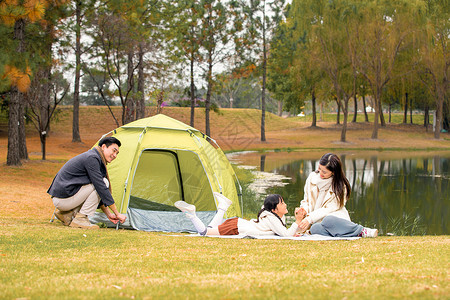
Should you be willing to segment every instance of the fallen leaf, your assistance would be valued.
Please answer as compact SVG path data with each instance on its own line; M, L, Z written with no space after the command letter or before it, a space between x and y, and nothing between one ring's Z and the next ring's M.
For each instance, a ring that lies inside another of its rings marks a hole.
M117 289L122 289L122 287L115 285L113 285L111 286Z

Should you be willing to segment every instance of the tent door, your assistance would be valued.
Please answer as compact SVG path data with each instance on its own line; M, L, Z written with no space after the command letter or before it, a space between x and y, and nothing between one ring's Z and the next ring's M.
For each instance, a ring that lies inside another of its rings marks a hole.
M147 210L158 211L180 211L172 205L174 202L185 199L182 181L182 177L178 155L174 151L158 149L149 149L143 151L140 157L133 180L130 197L129 207Z

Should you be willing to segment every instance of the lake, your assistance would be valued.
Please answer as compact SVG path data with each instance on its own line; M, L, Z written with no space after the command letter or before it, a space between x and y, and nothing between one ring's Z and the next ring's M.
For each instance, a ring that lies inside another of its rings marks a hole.
M380 234L397 235L449 235L448 215L450 200L450 152L427 152L423 153L407 152L384 152L370 151L340 152L336 151L344 165L345 172L352 188L351 198L346 205L353 222L369 227L379 228ZM238 161L240 165L255 166L257 170L283 175L290 178L283 180L285 186L268 188L266 193L274 193L281 194L287 203L290 216L303 198L303 190L305 182L309 174L318 167L318 161L325 152L315 152L301 151L299 152L271 152L261 153L253 152L240 154L231 160ZM251 208L256 216L259 205ZM243 204L247 214L250 206Z

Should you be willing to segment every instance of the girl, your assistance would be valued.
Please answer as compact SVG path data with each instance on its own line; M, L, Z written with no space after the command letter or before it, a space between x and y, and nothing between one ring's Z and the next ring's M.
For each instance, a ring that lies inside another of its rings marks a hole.
M304 189L304 200L302 200L299 212L304 218L299 225L300 231L303 232L310 228L311 234L317 234L336 237L375 237L379 234L377 229L366 228L361 225L351 222L348 212L344 206L349 197L351 192L351 187L343 171L341 162L338 156L331 153L324 154L319 162L319 169L310 174L306 181Z
M275 234L283 237L294 236L302 219L296 208L296 222L292 224L290 228L286 228L285 221L285 214L288 213L286 204L280 195L270 195L266 197L262 208L258 215L256 220L247 220L240 218L231 218L223 222L223 218L224 214L232 202L222 194L214 192L214 194L219 203L217 213L207 228L200 219L195 215L195 206L182 201L178 201L174 203L177 208L184 212L194 225L197 231L202 235L273 235Z

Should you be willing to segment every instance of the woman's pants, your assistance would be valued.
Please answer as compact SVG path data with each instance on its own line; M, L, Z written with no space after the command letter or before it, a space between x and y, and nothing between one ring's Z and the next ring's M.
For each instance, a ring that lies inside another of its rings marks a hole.
M321 222L313 224L310 229L311 234L317 234L325 236L340 237L357 237L362 231L364 227L363 226L341 218L330 215L324 218Z

